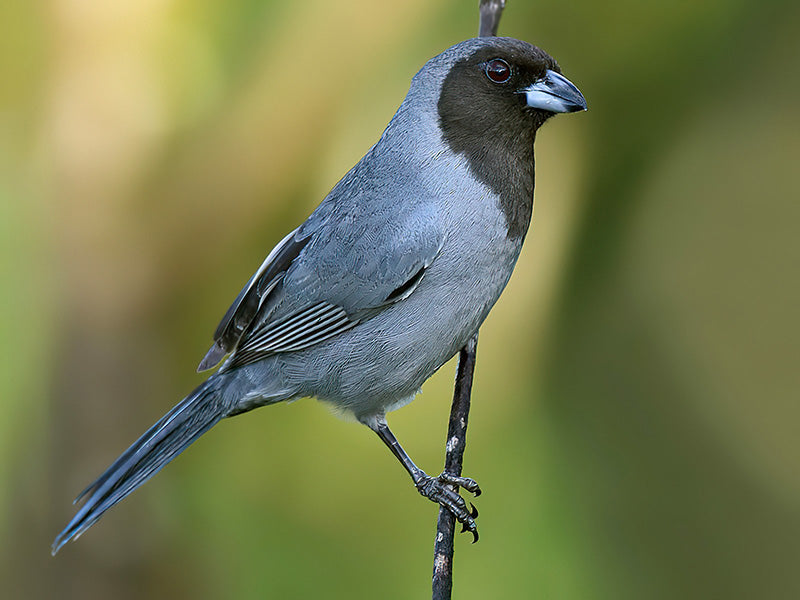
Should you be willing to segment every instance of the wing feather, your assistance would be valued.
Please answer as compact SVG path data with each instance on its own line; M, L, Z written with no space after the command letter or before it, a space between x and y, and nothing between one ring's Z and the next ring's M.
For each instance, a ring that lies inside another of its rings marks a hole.
M254 362L274 353L297 351L319 343L350 329L360 322L355 319L351 319L342 308L325 302L321 302L310 306L287 319L271 324L256 336L245 339L231 358L229 367L240 366Z
M276 322L267 324L262 330L248 337L245 347L264 349L274 346L279 346L286 337L300 333L316 318L317 322L339 308L326 302L319 302L284 319Z
M309 241L310 237L301 235L299 227L281 240L269 254L238 295L221 320L213 336L214 342L198 367L198 371L203 371L211 368L218 364L224 355L234 350L243 334L252 323L265 300L280 282L284 273Z

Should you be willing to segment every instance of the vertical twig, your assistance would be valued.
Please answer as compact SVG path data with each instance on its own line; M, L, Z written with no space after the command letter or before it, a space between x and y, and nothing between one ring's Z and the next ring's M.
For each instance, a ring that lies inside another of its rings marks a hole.
M460 352L446 444L445 472L460 476L462 471L463 457L466 445L466 435L478 336L477 331ZM449 510L441 507L439 512L434 552L434 563L432 583L432 600L447 600L451 599L454 545L455 518ZM496 35L505 0L480 0L480 15L479 36L484 37Z
M460 352L455 382L454 395L449 422L446 446L445 472L461 476L464 451L466 446L466 435L478 336L477 331ZM442 506L439 511L434 553L434 564L432 586L434 600L447 600L451 599L452 579L452 565L454 549L455 516Z
M481 0L480 5L480 14L479 37L497 36L497 34L500 18L505 5L505 0Z

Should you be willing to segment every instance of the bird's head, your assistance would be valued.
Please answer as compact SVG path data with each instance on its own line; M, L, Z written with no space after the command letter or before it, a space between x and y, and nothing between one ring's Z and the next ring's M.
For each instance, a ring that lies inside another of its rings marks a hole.
M469 40L450 49L450 64L443 81L438 102L440 124L447 137L482 135L501 130L508 132L525 131L533 133L553 114L587 110L586 102L580 91L564 76L555 60L543 50L526 42L510 38L495 37Z

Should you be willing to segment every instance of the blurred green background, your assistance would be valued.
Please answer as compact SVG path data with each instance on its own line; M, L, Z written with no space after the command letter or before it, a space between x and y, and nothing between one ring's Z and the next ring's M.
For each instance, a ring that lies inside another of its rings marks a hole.
M477 31L477 0L369 2L210 0L88 2L64 1L0 3L0 268L3 284L0 338L5 349L0 381L0 578L5 598L421 598L429 595L436 508L419 497L395 460L368 429L333 418L313 400L261 410L218 425L166 470L53 559L48 545L72 514L71 498L147 427L202 379L194 371L220 315L272 245L309 213L341 175L374 143L424 60ZM800 4L756 0L557 2L509 1L499 32L534 42L551 52L589 100L589 113L554 119L538 135L536 217L513 280L481 332L465 473L482 482L480 544L457 538L455 597L563 599L800 598L800 368L800 184ZM453 371L451 363L429 382L416 402L391 416L393 429L420 466L433 473L441 469Z

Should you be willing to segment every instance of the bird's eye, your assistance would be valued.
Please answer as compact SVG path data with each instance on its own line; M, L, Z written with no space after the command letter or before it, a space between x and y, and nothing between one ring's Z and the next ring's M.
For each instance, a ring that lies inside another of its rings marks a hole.
M485 72L487 76L492 82L500 84L506 83L511 78L511 67L504 59L496 58L489 61L485 64Z

